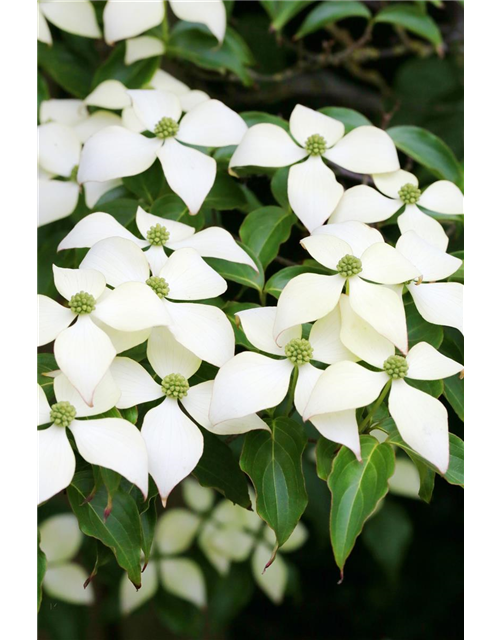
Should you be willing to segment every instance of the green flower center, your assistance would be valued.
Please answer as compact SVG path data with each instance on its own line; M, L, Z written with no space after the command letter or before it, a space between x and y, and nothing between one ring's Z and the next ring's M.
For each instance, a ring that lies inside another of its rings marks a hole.
M69 181L76 182L77 182L77 177L79 166L77 165L76 164L73 168L69 177Z
M352 255L347 254L337 263L337 270L339 274L343 277L348 278L352 276L357 275L362 271L362 264L360 259Z
M306 140L305 147L306 151L311 155L315 156L319 156L324 154L327 148L326 141L324 137L318 134L313 134Z
M72 296L69 302L69 307L74 313L78 315L89 314L95 310L95 298L90 294L86 292L82 291Z
M69 426L76 416L76 408L67 401L62 401L55 404L51 407L50 416L51 421L56 425L65 428Z
M147 279L146 282L147 285L150 286L160 299L167 298L169 291L169 286L163 277L153 276Z
M187 395L189 388L189 384L185 377L179 374L170 374L164 377L161 383L162 390L167 397L176 399L178 400L183 398Z
M285 347L285 354L290 361L295 365L300 366L307 363L311 360L313 352L313 348L308 340L299 338L290 341Z
M405 357L397 355L390 356L384 363L383 366L384 371L393 379L400 379L405 377L408 371L408 365Z
M156 125L154 129L154 133L158 138L162 139L166 139L174 136L178 133L179 127L177 122L171 118L163 117Z
M151 245L156 246L164 246L169 239L170 235L169 231L163 226L159 223L155 225L151 226L146 235L148 241Z
M407 205L412 204L416 204L421 196L421 190L416 186L412 184L408 183L401 187L398 194L403 203Z

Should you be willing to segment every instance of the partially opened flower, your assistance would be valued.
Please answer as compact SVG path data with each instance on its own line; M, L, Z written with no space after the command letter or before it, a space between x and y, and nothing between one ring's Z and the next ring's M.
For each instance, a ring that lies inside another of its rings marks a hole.
M399 238L396 247L398 251L414 264L422 274L417 282L409 282L405 284L421 316L427 321L433 324L453 327L463 332L463 284L456 282L437 282L447 278L458 270L463 260L438 249L424 240L415 231L408 231Z
M454 215L463 214L463 194L455 184L446 180L441 180L432 184L422 192L416 176L404 170L399 170L391 173L380 173L373 176L374 183L381 193L366 185L355 186L347 190L330 218L329 222L340 222L352 220L371 223L388 219L399 210L403 209L397 220L401 233L411 230L442 251L446 251L449 240L443 228L439 222L420 209L422 207L436 213Z
M64 374L57 375L54 381L54 391L57 402L51 407L41 387L38 387L39 425L51 423L51 426L38 432L39 503L46 501L71 483L75 470L75 456L67 435L66 428L71 431L80 455L89 463L108 468L120 474L138 487L146 498L148 491L148 464L146 447L140 431L132 423L120 418L104 418L89 420L85 419L105 412L114 407L120 396L120 391L108 372L96 389L93 408L84 403L80 395Z
M112 44L117 41L137 36L158 25L164 20L166 3L162 0L136 0L125 2L121 0L108 0L103 14L105 39L108 44ZM221 43L224 39L226 24L226 15L223 0L169 0L170 7L175 16L181 20L202 24L206 26Z
M209 147L218 147L239 143L248 127L241 117L218 100L209 100L198 105L180 120L182 109L178 98L175 94L154 90L130 90L129 94L137 117L155 137L150 138L121 127L110 127L97 133L88 140L83 150L78 176L80 182L103 181L139 174L148 169L158 157L170 188L185 202L191 214L197 213L213 185L216 174L216 161L210 156L185 144Z
M118 331L134 332L169 323L168 312L149 286L138 282L128 282L111 291L107 289L104 275L92 269L64 269L53 265L54 282L59 294L69 302L66 308L47 296L39 295L39 347L55 340L54 353L58 365L78 391L88 405L92 406L96 388L117 353L111 339L97 323L103 323Z
M190 387L189 380L201 366L201 360L180 344L166 328L155 328L151 333L147 348L148 360L162 383L157 382L139 363L127 358L116 358L111 367L111 373L122 393L116 407L125 408L163 398L160 404L146 413L141 432L147 447L149 459L149 471L156 483L164 506L172 489L195 468L203 452L203 436L197 424L217 434L242 433L255 429L268 428L258 416L252 415L220 425L217 429L213 427L208 415L213 383L209 381ZM180 403L185 411L180 408Z
M153 273L156 277L169 259L164 249L173 250L184 248L194 249L201 257L213 257L247 265L257 270L255 263L243 249L239 247L229 232L220 227L210 227L196 233L193 227L176 221L162 218L148 213L138 206L136 217L136 223L143 239L138 239L109 214L98 212L87 216L80 220L58 246L58 250L91 247L101 240L112 237L121 237L132 241L142 249L146 248L145 254Z
M120 122L119 116L101 111L78 119L78 113L86 114L85 105L81 108L75 104L80 101L67 100L42 102L41 116L45 122L38 127L39 144L38 223L41 226L68 216L75 210L78 201L80 189L76 176L80 159L82 144L88 136L103 128ZM85 186L85 202L91 209L102 195L120 184L119 179L102 182L88 182ZM61 123L71 121L72 125Z
M38 12L38 40L49 45L52 45L52 38L47 21L66 32L89 38L101 38L101 33L92 4L91 0L67 0L63 2L59 0L38 0L37 6Z
M288 196L292 209L310 232L322 224L333 212L343 194L343 187L337 182L334 172L325 165L323 158L355 173L373 173L393 171L399 168L399 162L393 141L384 131L372 126L361 126L344 135L345 128L342 122L301 105L296 105L290 117L290 134L275 124L263 123L252 126L245 135L231 159L229 167L249 166L272 167L283 167L291 165L288 180Z
M310 236L301 241L302 246L322 265L336 273L336 275L302 274L289 281L283 290L278 301L274 337L282 344L281 334L291 327L323 317L336 307L344 286L355 311L403 352L407 352L407 332L404 306L401 296L385 285L399 284L418 277L420 271L394 248L384 242L382 235L376 230L358 222L346 222L322 226Z
M328 364L341 361L358 359L340 342L340 314L337 308L313 325L308 340L302 337L302 326L294 326L283 334L283 346L278 346L273 338L272 331L276 314L276 307L265 307L245 310L237 313L248 340L259 350L278 357L274 358L256 352L245 352L238 354L222 367L215 378L213 396L210 408L210 419L217 426L223 421L277 406L283 401L287 394L292 379L291 391L296 409L302 416L311 392L322 372L312 364L312 360ZM354 411L330 416L321 416L312 422L325 438L347 445L359 458L360 454L359 438Z
M43 589L49 596L72 604L87 605L93 604L95 597L92 584L88 584L86 588L83 586L89 576L86 570L80 565L72 561L80 549L84 537L79 528L77 518L71 513L63 513L48 518L42 522L39 529L40 533L40 546L47 558L47 568L43 582Z
M169 328L178 341L200 358L217 366L224 364L234 353L235 340L233 330L227 317L221 309L209 304L193 304L192 300L206 300L220 295L227 289L227 283L215 270L206 263L194 249L185 248L175 251L165 262L158 275L150 276L150 267L145 253L132 241L119 237L111 237L95 243L81 263L81 268L98 270L105 278L108 285L115 287L118 292L122 287L140 283L156 295L157 304L161 306L169 320Z
M332 365L322 373L312 392L304 413L305 420L321 415L364 407L389 393L388 408L403 440L419 454L443 473L447 470L449 462L448 418L446 409L439 400L407 383L404 378L416 380L439 380L456 374L463 369L462 365L443 355L426 342L421 342L412 347L406 356L396 355L393 345L376 334L367 323L360 319L350 331L352 342L358 356L381 371L371 371L353 362L342 362ZM366 340L356 340L362 332Z

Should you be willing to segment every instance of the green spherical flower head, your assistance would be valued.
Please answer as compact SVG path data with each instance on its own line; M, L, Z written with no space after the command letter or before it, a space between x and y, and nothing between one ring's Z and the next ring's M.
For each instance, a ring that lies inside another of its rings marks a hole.
M160 299L166 298L169 292L169 287L167 283L163 277L152 276L146 280L146 284L151 287Z
M72 296L69 302L69 307L75 314L80 315L89 314L95 310L95 298L90 294L86 292L82 291Z
M159 223L150 227L146 234L147 239L150 244L154 246L164 246L169 239L170 235L169 231L164 226Z
M56 425L65 428L69 426L76 416L76 408L67 401L62 401L55 404L51 407L50 416L51 421Z
M401 187L398 194L403 203L407 205L412 204L416 204L421 196L421 190L416 186L412 184L408 183Z
M178 133L179 127L177 122L171 118L163 117L156 125L154 129L154 133L158 138L162 139L166 139L174 136Z
M179 374L170 374L163 378L161 384L162 390L167 397L179 400L183 398L187 395L189 388L189 384L185 377Z
M72 170L70 175L69 180L73 182L77 182L77 177L79 166L77 165L75 165Z
M324 154L327 148L326 141L324 137L318 134L314 134L309 137L306 141L305 146L306 151L311 155L315 156L319 156Z
M343 277L348 278L352 276L357 275L362 271L362 264L360 259L352 255L347 254L337 263L337 270L339 274Z
M285 354L290 361L295 365L300 366L310 362L313 352L313 348L308 340L300 338L291 340L285 347Z
M383 366L384 371L393 379L400 379L404 378L407 374L408 370L408 365L405 357L397 355L390 356L384 363Z

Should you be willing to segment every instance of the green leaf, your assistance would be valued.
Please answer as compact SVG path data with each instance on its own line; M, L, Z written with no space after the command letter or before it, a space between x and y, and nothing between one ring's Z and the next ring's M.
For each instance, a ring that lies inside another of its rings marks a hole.
M90 67L84 63L82 59L68 50L61 44L56 42L51 46L38 42L38 63L51 78L60 86L69 93L78 98L84 98L89 94L91 87L92 75L92 71Z
M159 66L161 59L160 57L153 57L137 61L130 65L126 65L124 61L126 47L125 42L121 42L114 46L110 55L104 63L99 67L92 80L92 88L94 88L105 80L112 79L118 80L130 89L138 89L148 84Z
M351 451L343 446L333 463L332 471L328 479L328 486L332 495L332 503L330 523L331 540L336 562L341 571L342 579L344 566L367 519L373 514L379 503L388 491L388 480L394 472L395 464L395 456L393 448L385 443L379 443L374 437L360 436L362 463L359 462Z
M340 107L326 107L319 110L321 113L338 120L344 124L345 128L345 134L360 126L371 126L372 124L364 115L352 109Z
M418 389L430 395L435 398L439 398L444 392L444 387L443 380L416 380L408 378L407 377L406 381L408 385Z
M246 478L239 468L238 463L228 445L213 434L203 429L204 447L203 454L193 473L202 486L216 489L230 501L248 509L251 505Z
M408 455L413 462L418 470L420 482L419 493L419 497L427 503L430 503L433 492L435 480L435 472L428 466L418 458L411 455Z
M423 13L415 6L407 2L393 3L382 9L375 17L374 22L391 24L402 27L415 34L429 41L437 47L442 46L442 38L438 27L434 20L428 15Z
M71 484L67 490L69 500L73 511L78 519L80 528L85 535L96 538L112 550L118 563L127 573L130 580L138 589L141 585L141 525L139 513L134 499L128 494L119 489L114 497L113 509L105 523L104 514L107 502L107 492L104 486L99 488L90 502L85 502L86 497L90 494L94 483L91 470L76 473Z
M464 488L464 442L457 436L453 434L450 434L450 460L448 469L444 477L451 484L458 485Z
M264 7L272 19L271 28L279 32L290 20L307 6L312 3L312 0L288 0L284 1L268 0L262 0L261 3Z
M444 379L444 396L450 404L457 415L464 422L464 379L457 376L457 375Z
M230 177L226 172L219 171L217 175L213 186L206 198L204 202L204 206L213 208L219 211L245 208L247 203L246 199L240 184L235 179Z
M157 160L149 169L137 175L123 178L122 180L125 187L135 195L145 200L151 206L158 197L161 189L166 182L160 162Z
M320 437L317 442L316 449L316 468L318 477L323 480L327 481L332 469L332 466L335 455L340 448L340 445L321 436Z
M267 282L265 287L265 291L274 297L278 299L283 289L292 278L304 273L308 273L329 274L330 272L321 266L315 267L298 265L296 266L287 267L274 274Z
M224 278L251 288L255 289L260 292L263 290L265 280L264 271L259 259L255 253L249 248L243 245L242 247L250 256L258 267L258 271L247 265L231 262L225 260L214 258L204 258L207 263L211 266Z
M53 378L46 375L47 374L58 370L59 368L52 353L37 353L37 379L39 386L40 384L46 393L48 388L52 387L54 380Z
M241 112L240 115L248 126L249 127L256 125L254 124L267 123L274 124L288 131L289 127L288 122L281 117L263 112L253 111Z
M155 497L149 501L149 505L147 509L140 514L141 523L142 539L141 547L144 553L144 565L148 564L151 552L157 519L156 502Z
M39 114L40 106L42 102L50 99L50 95L48 85L45 79L42 74L38 70L37 87L37 114Z
M130 198L119 198L119 199L108 202L99 206L98 211L107 213L111 215L124 226L128 226L135 218L138 206L138 201Z
M271 263L278 254L281 244L287 241L290 236L291 230L295 222L295 216L281 208L273 206L268 206L253 211L247 215L240 228L240 236L244 244L253 250L260 260L264 269Z
M284 167L277 170L271 180L271 190L275 199L282 208L290 212L291 212L288 196L288 185L289 167Z
M271 431L253 431L246 434L239 465L250 478L255 488L257 512L275 532L278 547L283 545L292 533L304 511L308 500L302 466L302 456L307 443L307 438L302 425L288 418L280 417L273 420L270 425Z
M370 11L362 2L352 1L339 1L333 2L323 2L316 6L308 15L293 39L299 39L328 25L350 17L360 17L370 19L371 15Z
M253 350L256 348L248 340L240 325L241 323L236 319L235 314L240 311L252 308L256 308L260 305L253 303L246 303L232 302L230 301L225 304L223 309L232 324L235 335L236 344L244 346L246 349Z
M432 133L420 127L414 126L398 126L387 129L387 133L391 136L397 148L427 168L439 178L452 181L460 186L463 179L462 169L452 150L438 137Z
M462 260L462 264L458 270L447 279L453 282L458 282L464 285L464 251L458 251L450 254Z
M168 45L168 54L172 56L187 60L202 68L218 72L223 74L228 70L236 74L242 81L244 85L249 86L253 83L245 67L253 63L253 57L245 42L238 33L229 27L227 28L224 41L219 47L215 44L213 35L208 32L204 32L186 22L179 21L175 26L171 33Z
M39 611L42 599L42 583L46 572L47 566L47 560L44 552L40 547L40 534L38 531L37 554L37 611Z
M168 194L157 199L152 206L150 213L168 219L178 221L193 227L198 231L203 228L205 219L202 208L198 214L194 216L190 215L188 209L182 200L176 194Z
M407 295L404 300L405 304L405 310L407 322L409 346L410 348L420 342L426 342L437 349L439 348L443 340L444 335L442 326L429 323L421 317L411 297Z

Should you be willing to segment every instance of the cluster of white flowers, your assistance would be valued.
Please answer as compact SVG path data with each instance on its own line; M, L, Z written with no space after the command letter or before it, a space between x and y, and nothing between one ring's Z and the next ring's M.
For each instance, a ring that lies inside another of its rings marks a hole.
M442 179L421 193L414 176L400 169L395 144L382 129L363 125L344 135L343 123L299 104L291 114L290 133L271 123L248 127L241 117L222 103L206 97L192 108L183 107L179 95L163 88L132 90L107 84L86 101L50 101L43 106L40 130L40 167L48 174L41 178L41 217L43 224L72 212L82 183L89 206L122 178L142 173L159 159L169 186L196 215L214 184L217 163L208 150L237 144L230 163L231 172L240 166L289 167L288 194L291 208L311 233L300 243L325 272L300 274L285 285L276 307L250 308L236 315L253 350L235 354L235 337L228 317L212 300L225 292L228 284L203 258L212 256L258 269L250 256L219 226L196 232L189 226L136 209L136 225L142 238L134 235L107 213L95 212L82 219L61 242L58 249L90 248L77 270L54 267L54 283L66 305L40 295L40 346L54 341L54 355L59 369L54 375L55 404L51 407L40 391L40 423L53 425L40 431L40 501L46 500L72 482L76 460L65 430L70 429L80 455L89 462L115 470L147 494L149 472L155 481L164 505L172 489L195 468L203 452L202 427L220 436L270 428L258 413L278 406L288 394L302 420L310 420L325 438L346 446L361 460L359 433L368 425L366 418L358 425L356 410L374 404L373 411L388 393L388 408L404 441L444 474L449 462L447 411L440 401L404 380L437 380L460 373L462 366L423 341L409 349L403 294L408 291L422 317L429 322L461 329L462 284L444 281L460 267L462 261L446 253L447 237L438 221L426 212L462 214L462 194L456 186ZM383 195L365 184L345 191L324 159L355 173L368 174ZM120 417L96 417L115 407L122 409L163 399L146 413L140 430ZM404 208L397 221L402 234L394 247L386 243L380 231L366 224L386 219ZM126 128L123 117L106 111L87 112L87 105L132 110L140 127ZM147 341L146 366L118 354ZM213 381L192 380L203 361L220 368Z

